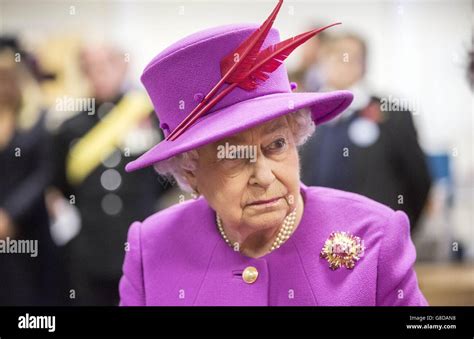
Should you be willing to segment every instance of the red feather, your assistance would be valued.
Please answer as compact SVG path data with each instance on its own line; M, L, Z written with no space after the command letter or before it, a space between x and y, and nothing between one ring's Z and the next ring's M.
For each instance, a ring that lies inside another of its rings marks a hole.
M246 90L253 90L269 78L268 74L274 72L293 51L299 46L320 32L339 23L330 25L301 34L271 46L259 53L259 51L281 7L283 0L279 2L265 22L241 44L231 53L221 60L221 71L222 77L219 81L204 98L193 110L170 134L166 139L172 141L176 139L196 121L200 117L210 110L211 108L236 87L238 86ZM226 82L231 84L216 95L217 91ZM237 53L238 59L236 62L234 58Z
M282 5L283 0L280 0L270 15L260 27L245 40L232 52L221 60L221 73L222 77L219 81L187 117L183 119L180 123L166 139L170 139L197 113L218 90L225 82L230 83L238 82L242 81L254 64L259 51L269 32Z
M196 121L200 117L210 110L220 100L238 86L247 90L253 90L269 78L268 74L274 72L293 51L299 46L322 31L330 27L340 24L341 23L336 23L304 33L270 46L258 54L252 67L245 75L241 81L232 83L208 102L197 113L190 115L186 122L180 124L167 139L172 141L178 137Z
M279 2L265 22L254 32L235 50L221 60L221 73L226 82L229 83L239 82L243 80L248 72L254 64L261 47L267 36L283 3L283 0L280 0Z
M258 55L254 65L249 71L242 82L240 82L238 86L247 90L253 90L268 79L269 77L268 73L274 72L293 51L299 46L322 31L333 26L340 24L341 23L336 23L301 34L268 47L260 53Z
M258 54L252 66L244 76L239 76L243 79L237 82L234 82L205 104L198 112L194 114L194 110L188 117L187 121L183 121L166 139L173 141L178 137L196 121L200 117L210 109L225 96L238 86L247 90L253 90L269 78L268 74L274 72L293 51L299 46L322 31L333 26L341 23L335 23L330 25L304 33L270 46Z

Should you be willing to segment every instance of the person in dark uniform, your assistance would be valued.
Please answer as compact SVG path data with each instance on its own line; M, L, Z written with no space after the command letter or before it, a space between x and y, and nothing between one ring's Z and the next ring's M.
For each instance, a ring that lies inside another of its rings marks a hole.
M24 104L29 98L24 96L23 87L27 82L36 84L37 79L31 64L32 56L28 56L19 49L18 42L13 38L0 38L0 219L0 240L2 244L0 255L0 306L51 305L61 305L61 294L62 272L58 249L54 243L49 232L49 219L45 205L44 192L50 178L51 171L49 159L50 139L44 127L44 113L37 114L36 120L29 129L22 128L19 123L20 112L24 109ZM15 54L20 52L23 61L19 63L15 62ZM8 244L15 244L19 246L15 248ZM21 247L20 241L27 245Z
M335 188L365 195L394 209L401 209L409 216L413 229L416 225L427 199L431 181L424 154L418 143L417 134L410 111L406 108L389 101L371 95L363 81L366 68L366 47L362 39L354 35L347 35L335 39L330 45L324 66L326 73L327 87L337 89L350 88L354 93L354 103L333 123L317 127L316 133L307 143L302 151L302 180L308 185L315 185ZM346 60L341 61L341 56L346 55Z
M126 236L128 227L133 220L143 218L155 210L156 202L166 188L166 184L152 169L133 175L124 176L124 165L152 143L156 141L157 134L150 134L152 122L148 118L152 110L145 105L141 106L134 98L122 90L126 69L124 59L120 52L111 48L94 46L86 49L81 53L82 70L91 84L94 100L93 105L62 124L56 134L54 143L56 160L55 174L53 183L79 211L81 219L81 231L68 245L71 278L71 303L79 305L118 305L118 293L117 286L121 273L121 269L126 246ZM100 159L94 158L94 153L81 151L81 143L92 144L94 149L100 149ZM123 118L134 114L138 112L138 117L134 123L123 124Z

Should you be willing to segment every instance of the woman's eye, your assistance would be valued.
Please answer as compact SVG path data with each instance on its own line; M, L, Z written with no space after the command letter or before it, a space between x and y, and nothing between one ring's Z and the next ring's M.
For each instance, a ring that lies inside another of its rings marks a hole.
M285 148L287 144L287 142L285 138L279 138L271 143L268 147L267 145L267 149L271 151L277 151L281 150Z

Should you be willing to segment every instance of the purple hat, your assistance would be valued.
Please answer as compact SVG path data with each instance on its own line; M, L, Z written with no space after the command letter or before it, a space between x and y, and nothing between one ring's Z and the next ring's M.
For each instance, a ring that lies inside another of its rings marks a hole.
M283 61L296 46L307 40L306 36L301 40L303 34L280 43L279 32L270 26L273 21L270 16L263 25L233 25L217 27L196 33L185 38L168 47L154 58L145 69L141 79L152 101L166 139L162 141L137 159L127 164L126 171L130 172L235 134L276 118L303 108L310 108L315 124L320 124L331 119L346 109L352 101L353 95L348 91L339 91L320 93L293 93ZM246 61L249 67L240 72L247 77L247 83L237 76L223 82L225 67L225 59L233 56L234 52L243 59L244 51L240 49L258 41L259 36L261 40L257 50L264 50ZM249 76L247 72L261 57L267 50L267 57L271 51L281 52L261 69ZM200 114L182 130L183 120L196 116L196 112ZM221 91L212 92L216 87L220 83ZM273 14L273 19L281 4L281 0Z

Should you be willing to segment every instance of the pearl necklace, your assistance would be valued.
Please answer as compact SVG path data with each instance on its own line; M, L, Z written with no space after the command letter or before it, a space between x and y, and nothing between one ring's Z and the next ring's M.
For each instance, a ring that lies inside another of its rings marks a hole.
M295 225L296 215L296 209L286 216L284 221L269 251L270 252L280 247L291 235ZM225 233L220 217L216 213L216 222L220 233L225 242L231 247L233 247L230 241Z

